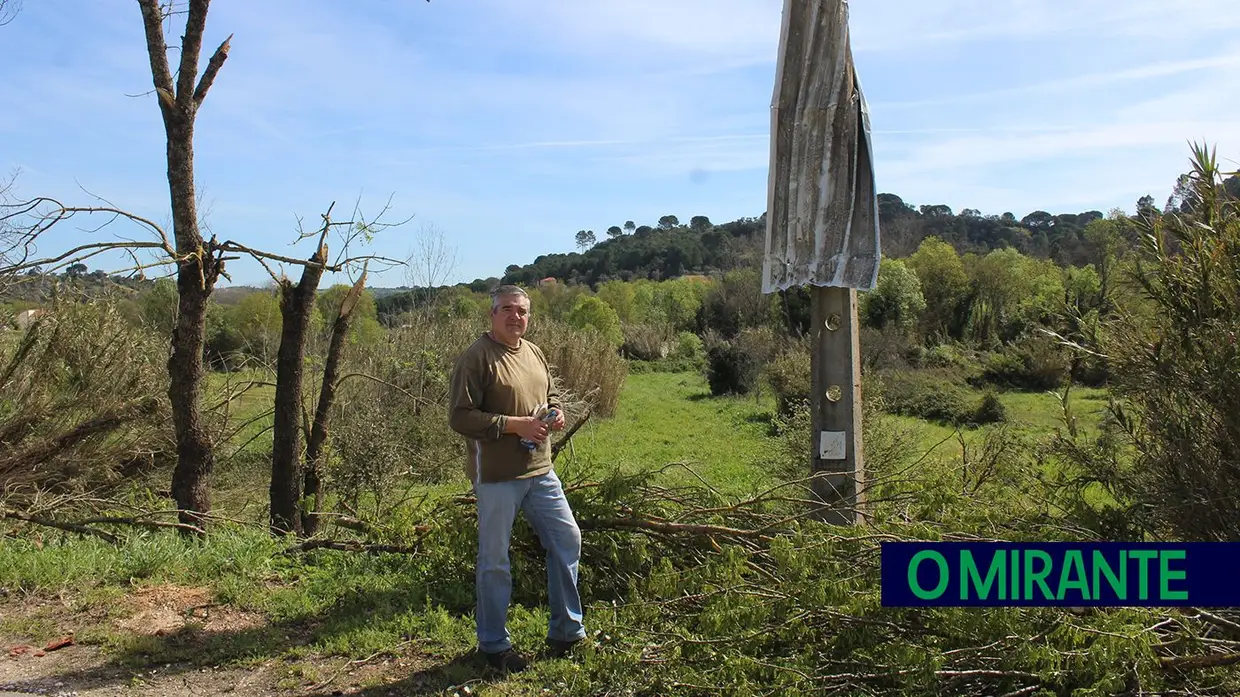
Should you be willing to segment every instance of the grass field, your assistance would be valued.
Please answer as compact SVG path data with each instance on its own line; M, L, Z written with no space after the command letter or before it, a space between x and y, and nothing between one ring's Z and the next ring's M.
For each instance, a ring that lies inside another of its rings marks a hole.
M771 450L770 418L775 402L767 397L711 397L705 378L691 373L642 373L628 376L615 417L587 424L574 438L572 449L565 451L557 462L571 468L580 467L589 470L618 468L623 471L638 471L676 463L687 465L722 491L746 491L769 483ZM672 469L668 476L687 481L693 477L687 471Z
M1066 433L1067 429L1060 395L1049 391L1006 391L997 393L1007 412L1006 426L1017 433L1038 437L1049 436L1057 432ZM914 417L894 415L888 417L894 426L913 430L923 451L933 448L940 457L958 458L961 453L960 442L955 438L956 428L938 423L930 422ZM1069 393L1070 412L1075 418L1078 429L1084 432L1097 428L1103 416L1107 401L1107 393L1104 389L1075 387ZM992 426L981 428L963 429L962 436L966 444L979 441ZM970 397L979 398L983 392L970 389Z
M651 372L628 375L616 415L609 418L592 418L575 436L570 447L557 459L557 467L567 474L594 474L616 469L633 472L683 463L724 493L742 494L774 483L773 462L778 455L771 425L776 405L772 395L711 397L706 380L700 374ZM217 505L235 513L249 512L266 504L266 459L271 443L269 410L274 393L269 377L258 373L211 375L212 393L222 396L227 388L246 388L232 406L233 418L240 423L253 420L236 434L226 452L235 456L222 462L217 472ZM1065 429L1059 395L1049 392L1006 391L998 394L1008 413L1008 427L1026 435L1043 436ZM913 433L918 456L932 450L930 458L956 460L962 452L955 428L912 417L888 415L890 426ZM1106 403L1106 390L1075 387L1070 393L1072 410L1082 429L1096 428ZM697 481L693 474L684 468L669 468L668 481L682 483ZM960 435L968 445L983 439L987 428L962 429ZM467 487L463 479L442 489Z

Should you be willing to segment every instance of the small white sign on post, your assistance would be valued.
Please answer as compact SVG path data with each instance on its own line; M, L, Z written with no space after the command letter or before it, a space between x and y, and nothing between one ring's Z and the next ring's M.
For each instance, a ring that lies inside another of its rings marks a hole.
M843 431L820 431L819 454L819 458L825 460L844 460L846 457L846 451L847 433Z

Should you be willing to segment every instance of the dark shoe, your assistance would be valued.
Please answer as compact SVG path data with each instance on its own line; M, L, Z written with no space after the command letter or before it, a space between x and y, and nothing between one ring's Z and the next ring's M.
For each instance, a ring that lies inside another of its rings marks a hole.
M519 654L516 650L511 647L497 653L489 653L483 652L487 662L490 666L504 672L515 673L523 671L528 667L528 663L526 659Z
M547 655L552 658L560 658L567 655L578 645L584 640L580 639L569 641L548 638L545 640L547 648Z

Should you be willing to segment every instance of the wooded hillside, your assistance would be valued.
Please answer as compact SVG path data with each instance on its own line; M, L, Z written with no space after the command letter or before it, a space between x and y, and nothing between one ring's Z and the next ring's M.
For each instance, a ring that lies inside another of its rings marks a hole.
M653 225L634 225L632 221L609 227L602 239L590 229L575 233L580 252L541 255L526 265L514 264L505 268L502 281L528 285L551 276L562 282L595 285L609 280L664 279L689 274L707 274L760 265L766 220L764 214L715 225L705 216L693 216L686 225L675 215L664 215ZM934 236L952 245L960 255L1012 248L1032 258L1049 259L1062 266L1084 266L1095 258L1084 231L1090 222L1108 217L1128 217L1121 211L1102 212L1096 210L1055 214L1039 209L1018 218L1011 212L990 215L969 207L957 212L942 204L913 206L894 193L880 193L879 198L883 257L900 258L911 255L925 238ZM1149 194L1136 201L1134 216L1180 209L1185 206L1185 178L1181 176L1161 210ZM1240 177L1232 176L1225 183L1227 191L1240 198ZM481 279L472 285L486 285Z

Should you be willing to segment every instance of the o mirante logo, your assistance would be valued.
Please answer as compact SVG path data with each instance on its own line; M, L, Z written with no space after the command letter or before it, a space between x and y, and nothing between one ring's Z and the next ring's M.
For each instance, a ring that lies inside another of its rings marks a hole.
M1240 585L1234 582L1240 575L1240 543L978 543L902 542L881 544L882 605L891 606L1240 606Z

